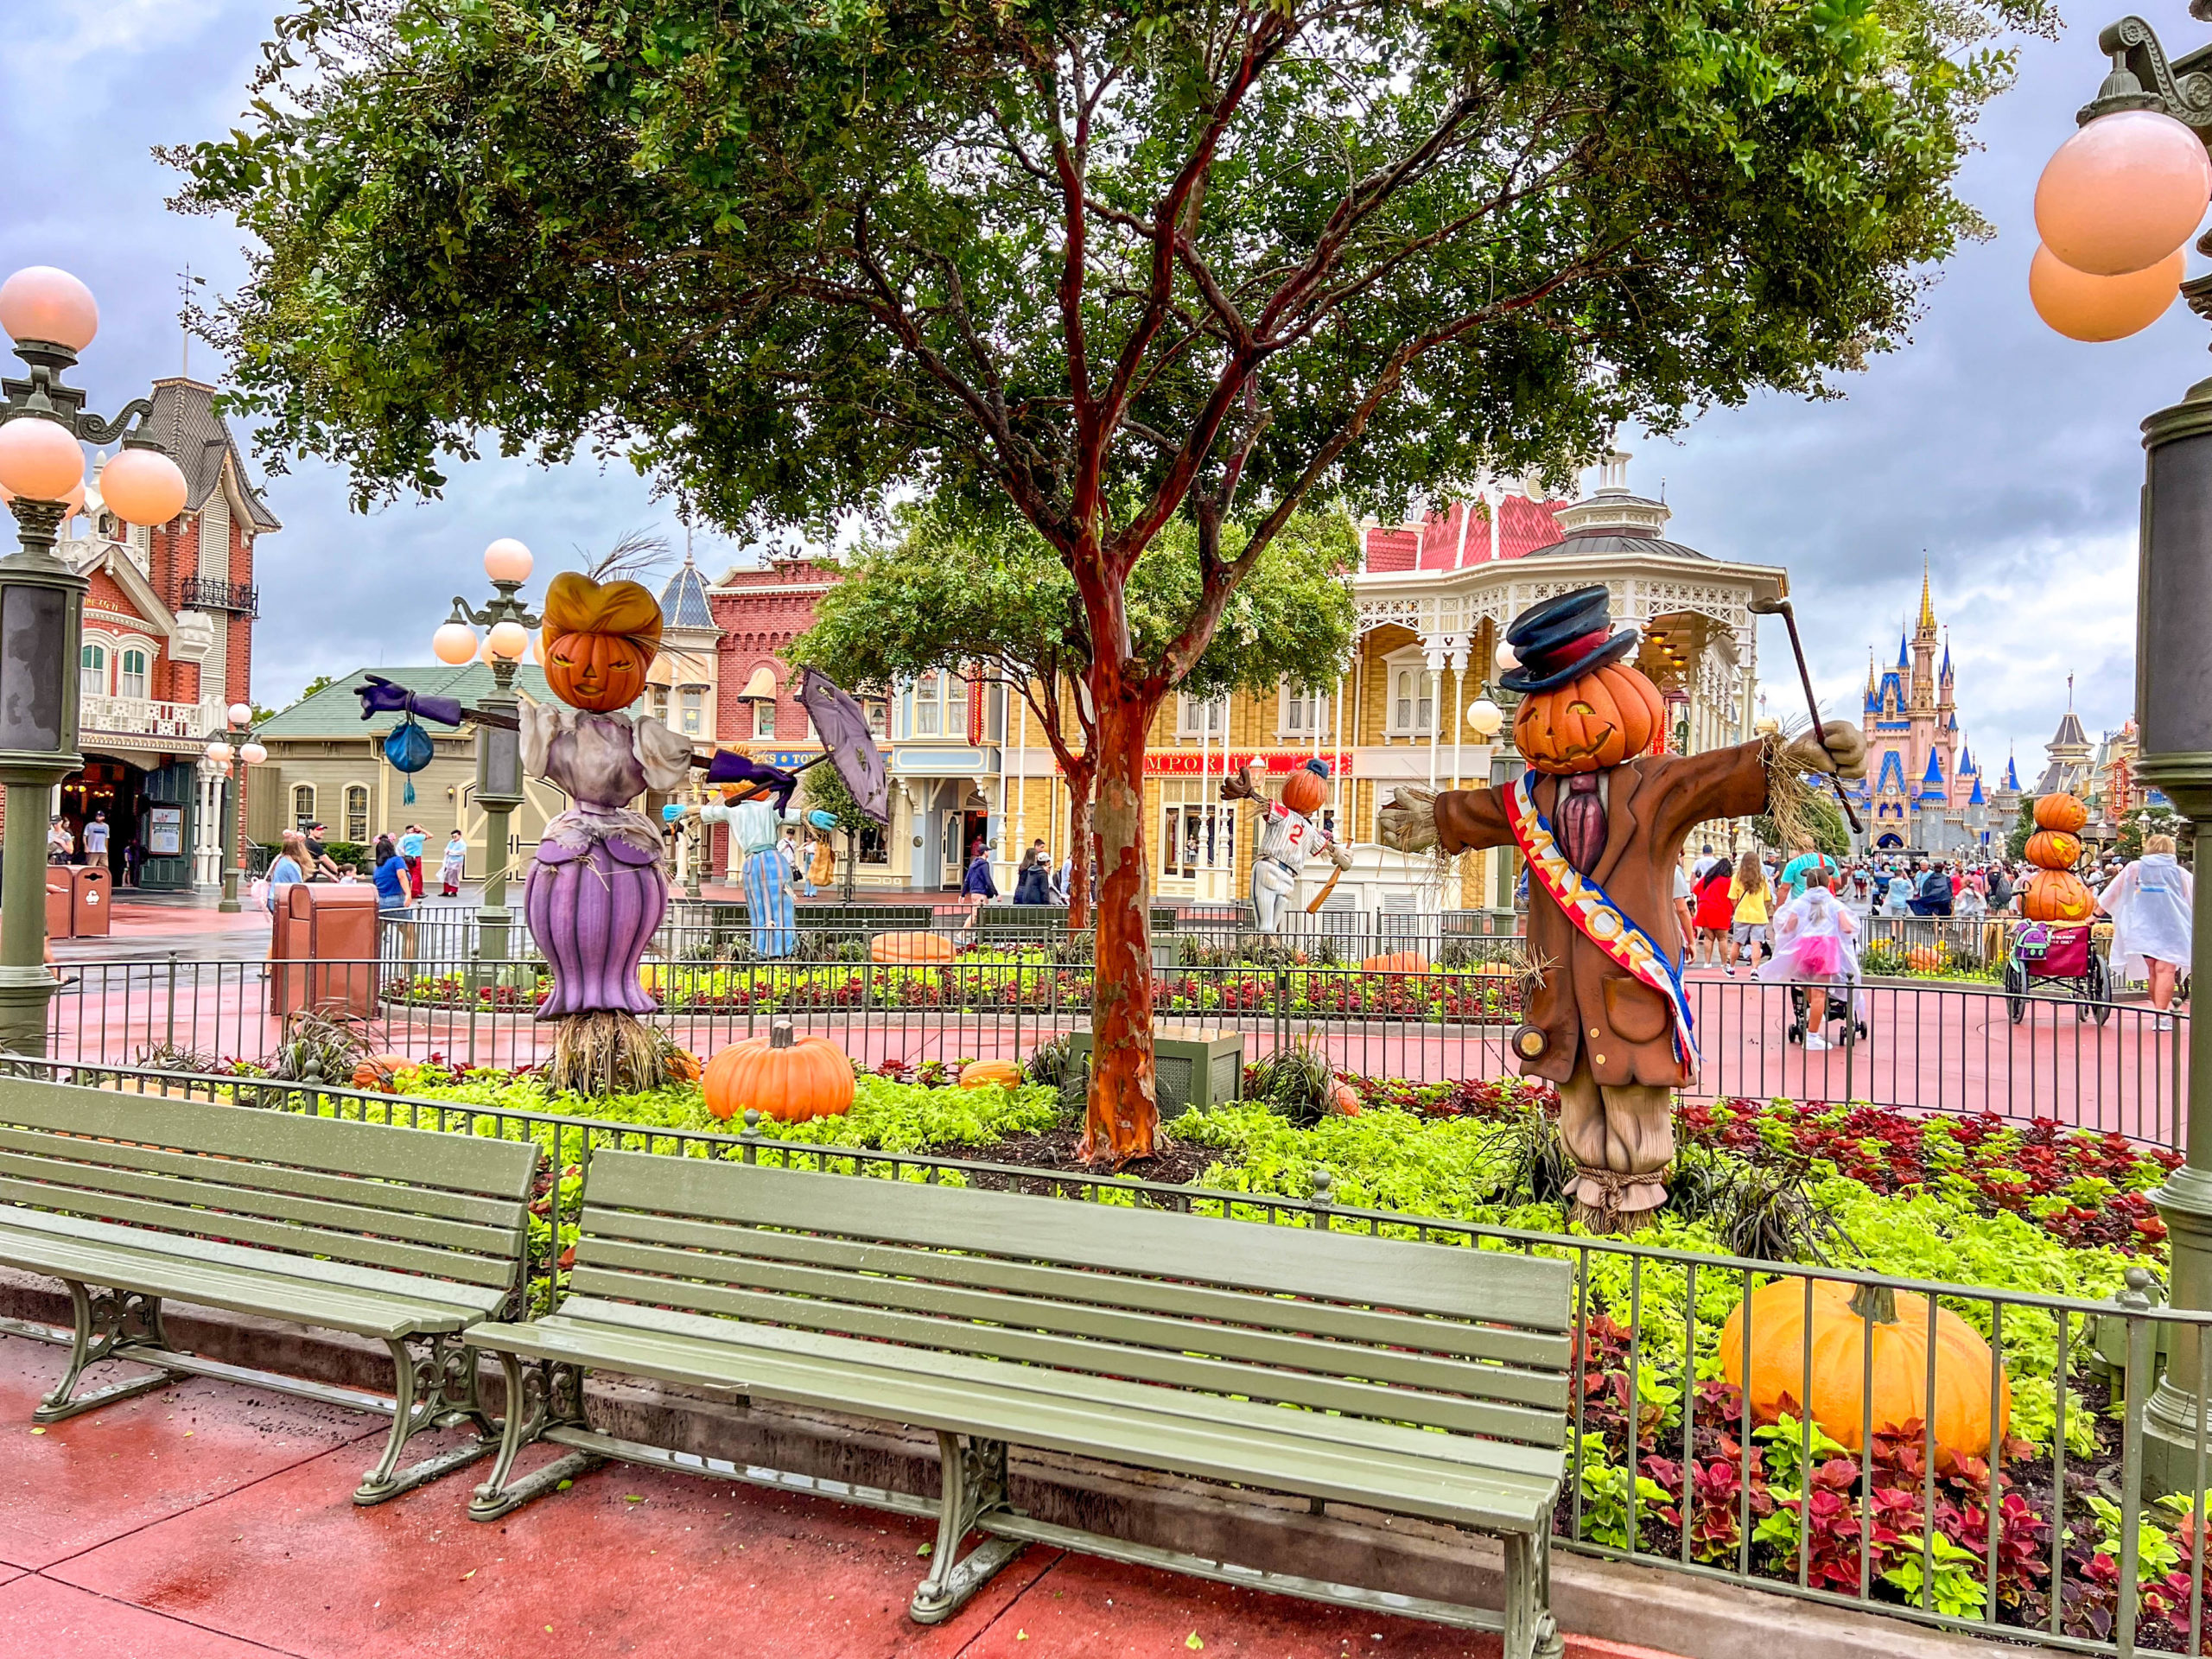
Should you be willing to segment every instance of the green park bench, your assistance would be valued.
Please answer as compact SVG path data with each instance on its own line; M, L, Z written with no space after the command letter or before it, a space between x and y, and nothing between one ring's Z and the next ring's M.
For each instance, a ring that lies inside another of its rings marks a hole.
M537 1146L20 1079L0 1081L0 1264L61 1279L73 1301L74 1331L69 1367L33 1414L47 1423L168 1385L194 1372L378 1410L385 1403L372 1395L245 1369L174 1351L162 1325L165 1299L382 1340L394 1361L393 1426L383 1455L353 1496L357 1503L379 1503L491 1452L499 1430L477 1400L475 1358L458 1333L519 1303ZM406 1443L424 1428L475 1421L478 1439L402 1471L397 1465ZM157 1367L157 1373L78 1395L83 1371L110 1358Z
M922 1624L944 1620L1028 1541L1504 1634L1507 1659L1563 1651L1548 1606L1548 1536L1564 1475L1573 1269L1561 1261L1049 1198L606 1150L590 1160L570 1294L548 1318L472 1327L464 1340L499 1357L512 1402L498 1463L470 1506L473 1517L494 1521L608 1457L780 1485L803 1479L596 1433L583 1415L583 1377L594 1370L923 1427L937 1432L942 1466L938 1543L909 1611ZM1504 1611L1263 1573L1036 1519L1007 1504L1009 1443L1452 1523L1503 1539L1507 1579ZM517 1452L535 1439L572 1450L511 1484ZM842 1488L842 1496L913 1510L924 1501ZM978 1530L988 1537L963 1558L958 1546Z

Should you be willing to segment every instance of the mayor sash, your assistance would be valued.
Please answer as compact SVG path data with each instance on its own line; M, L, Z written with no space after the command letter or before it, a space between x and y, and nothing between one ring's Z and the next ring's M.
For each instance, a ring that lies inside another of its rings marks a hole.
M1692 1017L1682 987L1680 967L1589 877L1573 868L1558 845L1551 826L1535 805L1534 790L1537 773L1532 770L1507 786L1507 823L1529 867L1531 880L1542 887L1580 933L1623 969L1666 999L1673 1014L1674 1048L1678 1060L1694 1075L1698 1061Z

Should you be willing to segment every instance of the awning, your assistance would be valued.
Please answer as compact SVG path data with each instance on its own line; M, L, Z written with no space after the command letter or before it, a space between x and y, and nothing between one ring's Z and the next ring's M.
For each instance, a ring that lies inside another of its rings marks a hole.
M775 701L779 693L773 671L769 665L763 664L757 666L739 695L741 701Z

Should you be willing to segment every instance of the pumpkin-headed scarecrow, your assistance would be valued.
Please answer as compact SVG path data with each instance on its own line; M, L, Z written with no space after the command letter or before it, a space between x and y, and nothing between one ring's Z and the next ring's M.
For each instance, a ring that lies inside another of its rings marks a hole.
M1522 1074L1554 1082L1561 1096L1560 1135L1577 1167L1568 1187L1580 1221L1604 1231L1640 1226L1666 1198L1662 1177L1673 1155L1672 1094L1692 1080L1697 1058L1691 1013L1681 990L1682 951L1673 888L1684 838L1700 821L1772 812L1787 823L1802 810L1807 771L1861 774L1866 747L1854 727L1826 721L1824 747L1808 735L1787 745L1772 737L1688 757L1654 753L1665 728L1659 691L1630 661L1639 635L1612 628L1603 585L1573 591L1525 612L1509 628L1501 685L1522 696L1514 721L1515 746L1529 770L1504 787L1442 791L1402 788L1381 813L1380 839L1402 851L1516 846L1529 862L1529 950L1540 976L1512 1042Z
M1328 763L1316 759L1291 772L1281 785L1279 798L1269 799L1259 784L1255 769L1249 764L1225 779L1221 791L1224 800L1253 800L1262 815L1250 887L1256 931L1266 935L1278 931L1285 906L1294 900L1303 865L1313 853L1323 853L1340 870L1351 867L1351 856L1320 826L1319 815L1327 797Z
M658 1006L640 984L639 964L668 906L661 826L632 805L644 791L674 791L693 766L692 745L658 720L622 712L641 694L663 626L658 602L641 584L563 573L553 578L543 608L544 666L558 704L525 705L521 715L521 753L525 771L561 788L575 804L548 823L526 880L525 909L531 933L554 974L553 990L537 1009L537 1019L561 1021L549 1071L555 1086L647 1087L660 1077L662 1044L636 1017Z

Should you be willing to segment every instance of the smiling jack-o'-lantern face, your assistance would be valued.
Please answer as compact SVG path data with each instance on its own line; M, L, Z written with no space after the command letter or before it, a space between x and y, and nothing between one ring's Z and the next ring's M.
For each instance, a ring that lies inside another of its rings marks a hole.
M626 709L641 695L662 627L658 601L639 583L625 581L601 583L574 573L563 572L550 583L544 611L544 666L549 684L560 699L580 709L605 713Z
M1516 711L1514 726L1515 746L1529 766L1543 773L1570 774L1605 770L1648 751L1664 722L1663 705L1656 686L1637 669L1618 664L1610 664L1550 690L1526 695Z

